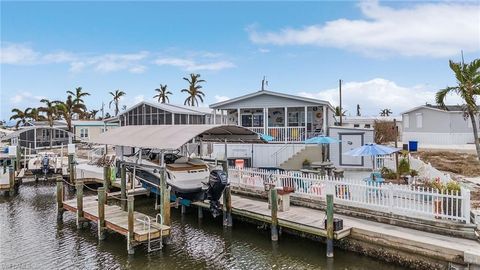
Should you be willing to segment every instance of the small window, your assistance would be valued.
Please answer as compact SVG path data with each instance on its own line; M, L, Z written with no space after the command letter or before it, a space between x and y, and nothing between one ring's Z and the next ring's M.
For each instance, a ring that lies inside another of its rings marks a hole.
M403 124L404 128L409 128L409 116L408 114L404 114L403 117Z
M423 126L423 117L422 113L416 113L416 128L422 128Z
M88 128L81 128L80 131L80 137L82 138L86 138L90 137L88 135Z
M367 128L371 128L371 124L365 124L364 127Z
M359 128L360 125L358 124L354 124L355 129L356 128Z

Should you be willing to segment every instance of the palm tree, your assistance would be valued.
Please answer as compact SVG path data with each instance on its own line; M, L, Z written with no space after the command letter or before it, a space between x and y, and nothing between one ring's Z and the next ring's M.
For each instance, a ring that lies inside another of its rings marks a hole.
M27 109L23 111L19 109L15 108L13 110L12 108L12 113L14 113L10 118L10 120L17 120L15 127L18 129L18 127L21 125L19 124L25 125L27 122L29 118L28 113L29 109L27 107Z
M126 95L125 91L117 90L114 92L109 92L112 96L113 97L109 104L109 108L111 107L112 103L115 105L115 116L117 116L119 112L119 102L121 98L122 97Z
M337 106L335 108L335 116L340 116L340 108L341 107ZM342 110L342 116L345 116L347 111L348 110Z
M169 95L173 94L171 92L167 90L167 85L164 85L160 84L160 88L155 89L156 93L157 92L159 93L152 98L158 98L158 102L165 103L169 103L169 99L168 95Z
M96 116L99 111L100 110L97 110L93 109L95 110L90 110L88 114L88 118L92 119L93 120L97 119L96 118Z
M380 112L380 116L387 117L391 115L392 113L392 111L390 109L386 108L387 109L382 109Z
M205 95L200 89L203 87L199 84L206 81L202 79L198 79L200 78L200 74L195 74L191 73L189 78L184 77L183 79L189 83L189 85L188 89L182 89L181 92L185 92L189 95L186 99L183 105L187 105L194 106L198 105L198 102L197 97L203 104L203 98Z
M47 120L50 127L52 127L54 123L54 121L57 117L57 103L58 105L59 101L51 101L47 99L44 99L40 100L40 102L46 104L42 107L39 107L38 110L46 114L46 120Z
M463 100L462 108L463 108L465 117L471 120L474 138L478 158L480 161L480 145L478 133L476 117L479 111L479 109L476 103L476 97L480 95L480 59L474 59L470 64L460 63L456 63L451 60L449 61L449 65L455 76L457 81L458 86L449 87L439 90L436 94L436 103L445 109L447 109L445 102L446 95L454 93L460 96Z
M75 103L73 97L72 99L72 95L68 95L67 100L64 102L59 102L56 107L57 107L57 111L59 115L61 115L66 122L67 124L67 129L68 131L72 131L72 122L73 116L76 112L78 114L83 112L85 110L85 106L86 105L82 104Z
M27 112L27 117L35 121L45 121L46 119L46 117L40 114L41 111L37 108L28 108L24 111Z
M82 87L77 87L76 89L75 87L75 92L69 90L69 91L66 92L73 97L73 102L78 105L82 104L84 105L85 104L83 98L90 95L88 92L82 92ZM82 112L78 113L78 115L80 119L84 119L88 118L88 114L86 110L86 105L85 108Z

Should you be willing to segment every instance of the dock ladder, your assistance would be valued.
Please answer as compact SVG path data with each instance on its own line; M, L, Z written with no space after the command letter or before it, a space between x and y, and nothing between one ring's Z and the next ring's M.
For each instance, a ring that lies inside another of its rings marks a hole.
M147 241L148 252L152 252L160 250L163 248L163 219L161 215L162 214L157 214L155 219L155 223L160 224L160 228L152 224L149 216L144 216L143 219L136 219L139 221L143 223L143 230L147 230L148 232L148 243ZM160 236L158 239L154 240L151 239L151 229L153 228L159 230Z

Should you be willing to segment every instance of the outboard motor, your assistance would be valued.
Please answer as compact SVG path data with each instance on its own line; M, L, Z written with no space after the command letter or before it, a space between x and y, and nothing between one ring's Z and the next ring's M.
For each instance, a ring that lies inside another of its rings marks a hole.
M49 169L49 159L47 155L45 155L42 160L42 171L44 174L45 178L48 173Z
M221 209L219 200L225 188L228 184L228 180L227 175L224 171L220 170L212 170L209 177L207 193L207 197L210 201L210 209L214 217L218 217L221 213Z

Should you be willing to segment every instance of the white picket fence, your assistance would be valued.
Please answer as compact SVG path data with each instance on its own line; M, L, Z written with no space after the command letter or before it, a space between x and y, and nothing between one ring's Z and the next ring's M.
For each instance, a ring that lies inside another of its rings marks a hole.
M291 187L294 191L293 195L315 199L324 199L327 193L333 193L336 203L378 211L429 220L446 219L461 222L470 223L470 191L462 187L460 192L447 192L429 188L407 185L383 184L366 182L362 179L337 179L318 176L314 174L306 174L298 172L275 171L252 168L245 168L241 169L230 167L229 172L229 181L234 186L255 190L264 190L266 184L273 184L278 187Z

